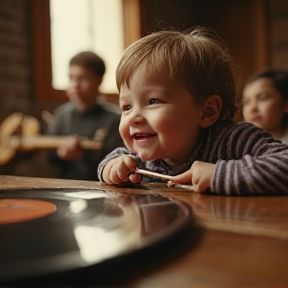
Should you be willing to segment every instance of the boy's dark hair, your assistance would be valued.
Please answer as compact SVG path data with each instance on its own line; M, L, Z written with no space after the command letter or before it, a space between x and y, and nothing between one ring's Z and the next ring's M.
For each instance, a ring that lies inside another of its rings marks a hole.
M259 79L266 78L271 80L274 86L284 100L288 98L288 72L287 70L277 69L270 69L258 72L257 72L250 76L246 81L244 86Z
M69 63L69 66L74 65L78 65L83 66L90 70L96 75L100 78L102 78L105 72L105 64L104 62L98 55L91 51L84 51L79 53L72 57Z
M177 81L182 85L184 85L195 98L198 103L203 103L210 95L219 95L222 100L222 110L219 119L223 120L230 119L232 120L236 111L235 102L236 95L232 64L232 60L228 52L228 47L221 37L213 30L202 27L197 27L183 32L166 30L153 33L140 39L128 47L125 51L117 68L116 75L116 82L119 91L122 84L128 81L130 76L139 66L143 64L147 67L168 75L172 81Z

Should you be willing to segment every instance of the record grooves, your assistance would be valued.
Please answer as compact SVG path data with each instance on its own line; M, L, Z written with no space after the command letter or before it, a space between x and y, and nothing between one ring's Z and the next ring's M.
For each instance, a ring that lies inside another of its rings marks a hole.
M50 189L32 189L28 190L21 189L17 190L0 190L0 282L4 283L52 275L61 272L71 271L88 267L106 265L114 261L128 260L127 256L157 244L176 235L191 224L193 220L192 210L189 205L177 199L172 199L159 194L114 193L103 190L67 189L62 190Z

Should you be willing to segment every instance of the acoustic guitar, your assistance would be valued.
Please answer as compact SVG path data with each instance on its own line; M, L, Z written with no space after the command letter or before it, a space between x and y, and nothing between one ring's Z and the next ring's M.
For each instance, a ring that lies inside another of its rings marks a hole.
M2 123L0 127L0 166L7 163L19 152L23 152L38 149L56 149L69 136L61 136L39 135L38 134L40 130L40 125L37 119L31 116L18 112L16 112L7 117ZM94 139L86 138L80 138L80 146L84 149L89 149L98 150L103 148L105 139L107 135L107 129L102 128L96 131Z

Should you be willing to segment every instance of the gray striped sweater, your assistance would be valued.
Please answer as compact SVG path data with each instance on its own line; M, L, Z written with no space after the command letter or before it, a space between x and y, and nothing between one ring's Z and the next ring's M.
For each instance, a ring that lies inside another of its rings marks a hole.
M277 141L275 141L271 134L249 123L236 123L229 121L222 121L215 124L207 129L203 130L198 144L193 149L187 162L171 167L161 159L149 162L144 162L139 159L135 159L140 162L137 167L164 174L171 175L178 175L188 170L195 160L216 164L216 169L211 181L210 192L220 194L228 195L271 194L288 194L288 146ZM125 155L136 156L125 148L121 147L116 149L106 156L98 166L98 177L103 183L102 172L107 162L121 155Z

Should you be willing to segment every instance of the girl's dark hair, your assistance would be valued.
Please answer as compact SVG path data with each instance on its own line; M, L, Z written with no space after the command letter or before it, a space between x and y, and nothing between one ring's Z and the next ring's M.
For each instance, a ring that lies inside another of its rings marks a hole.
M71 59L69 63L69 66L74 65L78 65L83 66L90 70L91 71L100 78L102 78L105 72L105 64L104 62L98 55L91 51L85 51L77 54L73 57Z

